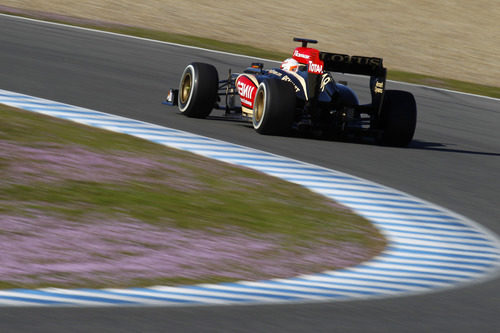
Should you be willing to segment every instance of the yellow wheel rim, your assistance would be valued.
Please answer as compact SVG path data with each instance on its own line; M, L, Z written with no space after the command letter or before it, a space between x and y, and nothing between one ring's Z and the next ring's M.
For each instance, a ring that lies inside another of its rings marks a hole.
M259 123L261 120L263 115L264 105L264 94L263 90L259 90L256 97L255 102L254 112L253 116L255 120L256 123Z
M192 77L190 73L186 73L186 74L183 79L181 87L180 99L181 103L185 103L188 101L192 87Z

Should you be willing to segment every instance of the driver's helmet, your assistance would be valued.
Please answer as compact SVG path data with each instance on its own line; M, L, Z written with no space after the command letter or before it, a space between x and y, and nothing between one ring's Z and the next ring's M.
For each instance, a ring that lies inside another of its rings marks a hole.
M292 58L285 59L282 63L280 68L284 70L289 71L297 72L299 68L299 64L300 65L298 61Z

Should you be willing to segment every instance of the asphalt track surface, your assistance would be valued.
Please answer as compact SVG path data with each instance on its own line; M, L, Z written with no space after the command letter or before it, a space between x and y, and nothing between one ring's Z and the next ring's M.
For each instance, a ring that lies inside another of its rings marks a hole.
M215 119L201 120L188 119L160 103L168 87L175 87L185 65L195 60L216 64L221 76L231 67L236 70L246 67L252 59L51 25L1 16L0 21L0 88L63 102L188 131L270 152L356 175L401 190L469 217L495 233L500 235L500 211L498 207L500 182L500 101L421 87L389 83L389 89L404 89L414 93L419 108L418 125L414 142L406 149L383 147L367 144L323 141L306 138L291 138L260 136L243 123ZM164 331L326 331L392 331L419 332L423 331L486 332L500 330L500 278L495 278L463 288L416 296L367 301L269 306L239 306L164 308L0 308L0 331ZM366 100L366 80L356 77L348 77L349 83Z

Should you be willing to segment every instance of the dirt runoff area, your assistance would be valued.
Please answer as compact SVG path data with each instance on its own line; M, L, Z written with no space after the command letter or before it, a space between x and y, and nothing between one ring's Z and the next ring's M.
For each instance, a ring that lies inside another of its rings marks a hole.
M305 2L294 0L255 0L251 1L219 0L142 0L2 0L2 5L24 9L35 10L179 33L194 35L226 41L246 44L288 53L297 45L291 41L294 36L319 40L318 48L325 51L361 55L383 57L388 68L496 86L500 86L500 0L451 0L433 1L429 0L343 1L310 0Z

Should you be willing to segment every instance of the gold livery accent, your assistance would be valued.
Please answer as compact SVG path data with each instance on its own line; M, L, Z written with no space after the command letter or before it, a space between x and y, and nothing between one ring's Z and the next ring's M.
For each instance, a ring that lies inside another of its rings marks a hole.
M272 69L267 72L270 74L271 74L275 75L279 77L282 77L283 74L273 69Z
M384 84L383 82L376 82L374 89L374 92L380 94L384 93L383 92Z
M320 90L323 92L328 83L332 82L333 79L329 73L324 73L326 74L323 74L320 86Z
M281 80L287 82L291 83L293 86L296 92L299 92L300 90L300 88L292 81L288 75L284 75L286 76L283 76Z
M303 77L298 74L294 72L288 72L287 70L287 74L289 75L285 75L283 78L282 76L282 80L289 82L291 82L294 86L294 88L296 92L300 91L300 88L294 84L294 82L287 76L292 76L296 79L297 79L300 84L302 85L302 89L304 93L306 101L308 99L307 90L307 86L306 82Z

